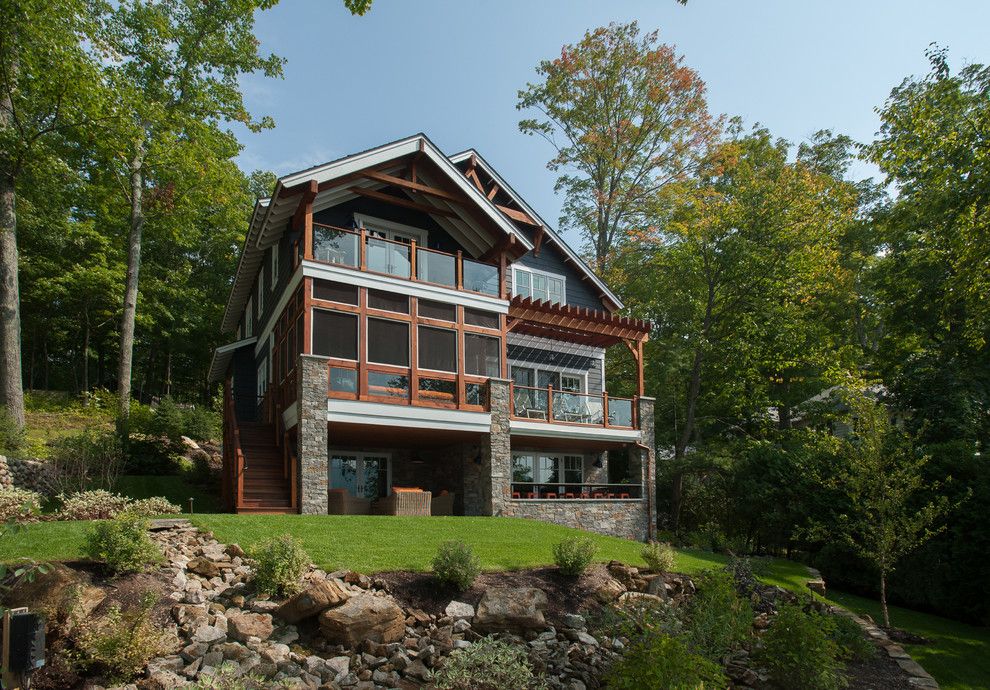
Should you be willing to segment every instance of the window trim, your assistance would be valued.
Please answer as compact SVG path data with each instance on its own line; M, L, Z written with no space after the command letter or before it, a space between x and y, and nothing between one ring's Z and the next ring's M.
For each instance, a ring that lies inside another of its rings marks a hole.
M370 359L370 351L371 337L365 337L365 344L364 361L369 364L391 367L411 369L412 359L411 354L411 330L409 321L400 320L368 315L365 319L365 327L367 330L367 335L370 336L370 321L379 321L403 325L407 331L407 365L382 362L378 362Z
M357 314L353 312L313 306L310 310L310 316L311 322L309 350L315 356L323 358L346 362L360 362L361 320ZM355 335L356 340L355 347L356 358L354 359L332 355L319 355L315 354L315 311L319 311L352 317L356 321L357 325Z
M560 305L567 305L567 280L565 275L555 273L538 269L512 264L512 296L518 296L517 287L517 272L523 271L531 275L536 274L542 275L548 278L555 278L561 280L562 284L561 297ZM530 289L531 295L533 282L531 276L530 281ZM548 291L548 300L549 298L549 289Z
M415 239L417 246L427 246L428 230L392 221L361 213L354 213L354 219L358 226L368 228L369 225L373 227L369 229L382 230L383 228L386 232L385 239L395 241L393 234L397 232L404 235L412 235Z

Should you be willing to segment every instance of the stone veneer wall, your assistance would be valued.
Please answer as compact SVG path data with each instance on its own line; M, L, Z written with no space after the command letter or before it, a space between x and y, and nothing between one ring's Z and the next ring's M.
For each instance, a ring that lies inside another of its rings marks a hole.
M509 397L510 389L509 380L492 378L488 383L491 432L482 439L480 450L482 463L477 465L472 457L465 457L462 462L465 491L465 515L502 515L504 506L510 501L511 461Z
M328 514L328 474L327 366L326 359L309 355L300 355L298 367L298 431L297 435L299 468L298 477L298 492L301 514Z
M641 435L641 443L647 448L639 448L641 473L643 485L643 497L647 507L646 523L647 527L646 539L653 539L656 535L657 514L656 499L656 470L654 398L646 397L639 398L638 418Z
M564 500L519 499L506 501L501 514L505 516L535 519L565 526L583 529L608 535L643 541L647 536L647 509L645 500L629 499L570 499Z

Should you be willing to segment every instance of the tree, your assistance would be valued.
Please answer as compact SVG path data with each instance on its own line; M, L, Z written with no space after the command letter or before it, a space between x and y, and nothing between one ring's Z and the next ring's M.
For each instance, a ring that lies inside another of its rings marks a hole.
M923 473L929 458L917 452L909 437L892 425L888 408L851 385L843 396L848 407L853 433L843 446L848 458L841 471L827 482L828 486L841 490L848 499L849 512L841 515L831 529L839 534L825 534L843 539L856 554L875 568L879 575L880 599L885 628L891 627L887 601L887 581L900 559L912 552L945 527L938 522L949 509L948 498L937 495L937 484L926 484Z
M212 150L204 141L233 140L233 135L219 130L222 123L239 122L254 130L274 125L268 117L256 121L246 110L238 80L241 75L260 71L268 77L281 76L282 60L274 55L264 56L259 53L259 42L254 34L255 11L271 8L273 0L248 0L212 1L184 0L174 3L147 3L140 0L128 0L117 5L109 22L111 42L119 58L109 69L123 109L129 114L108 146L109 159L114 160L129 203L129 228L126 283L121 323L118 383L119 401L118 417L121 434L126 435L129 411L142 238L146 219L145 191L150 178L159 182L158 192L170 196L168 168L190 164L196 156Z
M54 150L62 137L78 132L98 119L103 92L95 50L99 46L96 17L102 9L99 3L86 0L5 0L0 9L0 358L0 405L5 406L16 425L24 425L21 349L20 287L18 278L17 199L19 182L26 170L33 166L57 165L58 155Z
M637 22L611 25L588 32L578 44L564 46L558 59L542 61L536 68L543 81L519 92L518 110L536 109L542 116L520 121L519 128L524 133L542 136L555 147L557 154L547 165L550 170L561 172L555 188L566 195L560 225L577 230L591 246L598 271L603 272L615 247L624 240L624 233L656 209L659 192L669 183L683 179L693 170L721 125L708 114L704 84L696 72L684 65L671 46L660 43L656 30L641 36Z

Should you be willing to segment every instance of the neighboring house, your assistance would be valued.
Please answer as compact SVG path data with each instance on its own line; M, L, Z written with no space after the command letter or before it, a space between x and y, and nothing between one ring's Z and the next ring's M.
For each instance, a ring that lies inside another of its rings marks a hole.
M221 326L233 341L215 351L210 377L225 381L224 498L228 509L239 512L357 513L370 511L529 517L639 539L652 536L655 519L653 445L653 399L643 396L643 348L649 324L619 315L620 300L474 150L448 157L421 134L280 178L270 198L257 202ZM637 365L636 397L612 397L605 389L604 348L625 343Z

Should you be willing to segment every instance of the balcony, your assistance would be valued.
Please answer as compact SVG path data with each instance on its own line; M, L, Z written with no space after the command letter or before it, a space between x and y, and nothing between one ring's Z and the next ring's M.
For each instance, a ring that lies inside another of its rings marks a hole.
M513 418L521 420L605 428L632 429L637 427L635 398L610 397L607 392L600 394L587 394L556 390L551 386L541 388L517 385L512 382L510 398L510 413Z
M453 254L418 246L415 241L408 243L389 240L374 235L365 230L353 230L313 223L313 260L382 275L496 297L502 297L502 282L499 267L465 257L460 252Z

